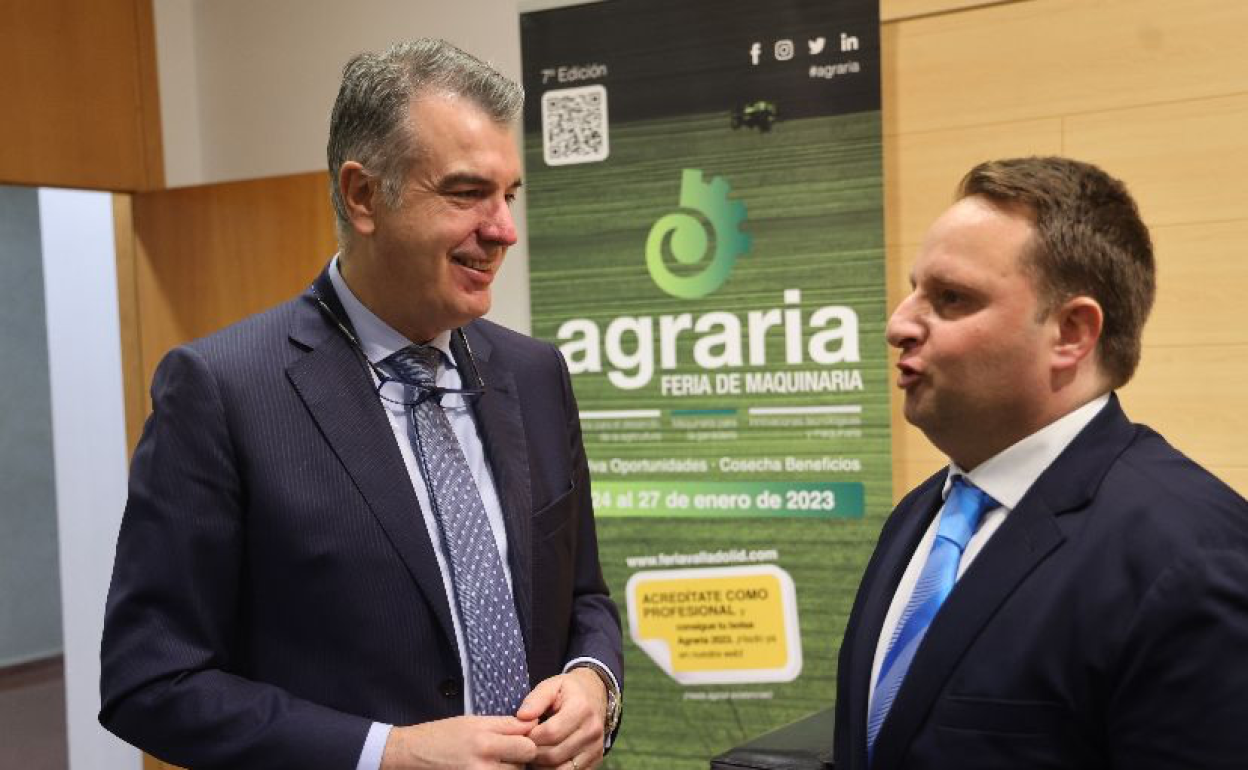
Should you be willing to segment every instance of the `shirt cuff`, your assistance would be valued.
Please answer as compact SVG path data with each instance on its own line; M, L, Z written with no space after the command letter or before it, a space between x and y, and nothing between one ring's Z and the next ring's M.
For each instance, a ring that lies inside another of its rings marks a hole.
M385 747L393 725L373 722L368 733L357 763L356 770L380 770Z
M566 673L573 668L586 663L591 663L603 670L614 684L617 690L623 692L615 675L608 666L596 658L586 656L576 658L568 662L563 669L563 673Z

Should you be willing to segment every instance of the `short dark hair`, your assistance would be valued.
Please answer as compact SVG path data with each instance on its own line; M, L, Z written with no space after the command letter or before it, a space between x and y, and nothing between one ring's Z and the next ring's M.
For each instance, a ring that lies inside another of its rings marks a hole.
M1155 267L1151 238L1125 185L1094 165L1062 157L1030 157L990 161L975 166L959 183L957 198L980 196L997 205L1023 208L1032 219L1037 233L1023 263L1032 275L1045 315L1075 296L1089 296L1100 304L1104 317L1098 348L1099 363L1116 389L1130 380L1140 360L1142 330L1155 298Z
M496 122L504 125L516 119L523 104L523 89L486 63L443 40L423 39L395 44L382 53L360 53L347 62L331 116L327 153L331 195L340 241L350 232L346 208L338 187L338 175L345 161L355 160L381 179L382 196L390 206L399 205L403 182L409 161L418 150L419 139L405 124L413 97L439 92L463 97L483 110Z

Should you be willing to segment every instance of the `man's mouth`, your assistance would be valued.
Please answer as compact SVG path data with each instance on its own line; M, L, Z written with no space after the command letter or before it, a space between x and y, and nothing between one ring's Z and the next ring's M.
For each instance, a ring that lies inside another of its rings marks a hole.
M915 367L905 362L901 362L896 365L899 372L897 379L897 386L904 390L908 390L916 385L922 378L922 373Z
M478 272L487 273L491 273L495 261L488 259L476 259L462 255L452 255L451 260L459 265Z

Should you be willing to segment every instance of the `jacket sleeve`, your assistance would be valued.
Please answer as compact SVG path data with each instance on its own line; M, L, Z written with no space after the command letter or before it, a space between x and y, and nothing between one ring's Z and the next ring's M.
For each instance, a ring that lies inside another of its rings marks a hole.
M1168 568L1155 580L1130 625L1111 691L1106 725L1113 767L1149 768L1242 766L1248 753L1248 652L1248 547L1230 540L1200 549Z
M572 494L576 495L578 523L578 540L575 554L573 615L570 633L568 660L584 657L592 658L606 665L611 671L620 687L624 687L622 636L618 611L614 602L610 599L600 564L588 466L584 448L578 410L566 363L556 350L562 384L567 434L571 452L573 481Z
M246 678L239 621L244 600L246 487L235 459L221 391L202 355L185 346L170 353L159 366L152 387L153 410L132 461L128 500L118 541L101 648L101 723L120 737L163 760L197 768L277 767L354 768L371 722L300 699L282 689Z

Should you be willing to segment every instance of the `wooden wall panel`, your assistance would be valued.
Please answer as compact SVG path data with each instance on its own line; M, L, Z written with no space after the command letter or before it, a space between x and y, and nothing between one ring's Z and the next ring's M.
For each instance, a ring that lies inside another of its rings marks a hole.
M967 170L977 163L992 158L1039 154L1060 154L1062 150L1062 122L1059 117L1036 120L926 132L884 135L886 213L886 240L904 247L908 259L912 257L929 225L952 203L955 186Z
M154 31L151 0L0 0L0 71L4 72L4 119L0 121L0 183L124 190L150 189L163 185L163 165L156 80Z
M1244 4L1230 0L1031 0L897 22L885 54L898 57L897 67L904 75L904 89L886 102L902 132L1018 121L1059 114L1067 115L1160 102L1176 102L1240 92L1244 86Z
M132 199L129 194L114 194L113 199L116 267L117 275L119 323L127 449L128 458L133 452L139 439L147 409L143 386L145 373L142 367L141 346L142 333L139 312L139 301Z
M138 94L137 116L135 120L140 138L138 184L128 189L149 190L162 188L166 185L164 163L164 144L159 91L154 0L132 0L134 9L136 74Z
M243 182L147 193L134 196L133 213L136 242L136 282L141 324L140 354L143 383L149 383L157 363L166 351L177 344L209 333L291 297L304 290L337 249L325 173L313 173Z
M1163 226L1153 228L1154 251L1158 262L1158 295L1143 338L1147 350L1157 347L1220 346L1248 343L1248 326L1244 322L1244 295L1248 285L1248 260L1243 256L1248 244L1248 218L1228 221Z
M1248 218L1248 85L1248 53L1244 53L1238 66L1245 94L1104 111L1064 118L1065 151L1073 156L1088 159L1106 167L1129 184L1148 222L1153 225L1217 221ZM1244 7L1241 24L1242 31L1248 35L1248 6Z
M1244 383L1248 381L1248 344L1210 346L1198 345L1146 348L1137 376L1119 392L1124 406L1135 420L1149 424L1187 454L1207 466L1240 467L1248 469L1248 458L1243 437L1248 434L1248 412L1238 406L1244 396Z

